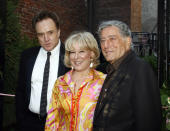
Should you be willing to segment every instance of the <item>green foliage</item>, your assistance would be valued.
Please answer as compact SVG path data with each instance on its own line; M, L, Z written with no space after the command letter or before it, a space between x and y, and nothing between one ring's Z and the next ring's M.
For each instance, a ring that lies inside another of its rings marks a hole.
M157 71L157 57L152 54L153 55L148 56L144 56L143 59L149 63L150 63L150 64L155 72Z
M160 90L161 101L162 107L162 112L163 120L162 127L162 131L167 130L167 129L170 130L170 87L166 84L169 82L164 81L162 88ZM153 55L149 56L146 56L142 58L147 61L153 68L156 73L157 71L157 57L156 57Z
M170 87L167 86L169 85L164 84L167 82L164 82L164 83L161 89L160 90L161 97L162 109L162 113L164 121L163 129L164 128L165 128L169 130L170 130Z
M5 93L15 94L15 90L17 86L17 82L19 66L20 56L21 52L27 48L38 45L36 40L31 40L26 36L21 35L20 28L21 30L21 26L19 23L18 14L17 16L16 10L17 4L17 0L8 0L7 3L7 14L6 33L5 53L5 69L3 77L5 83L3 84L5 85L4 90ZM3 126L3 130L15 130L15 99L11 97L4 97L4 107ZM0 22L0 28L2 27ZM1 71L0 74L1 76Z
M17 13L15 11L17 5L15 4L17 3L12 0L8 0L7 5L7 22L6 29L7 31L6 35L5 60L5 76L4 74L5 82L5 89L6 91L11 93L15 93L16 84L17 80L18 69L20 56L21 52L27 48L37 45L35 40L30 40L28 37L24 36L21 35L20 28L21 28L19 22Z

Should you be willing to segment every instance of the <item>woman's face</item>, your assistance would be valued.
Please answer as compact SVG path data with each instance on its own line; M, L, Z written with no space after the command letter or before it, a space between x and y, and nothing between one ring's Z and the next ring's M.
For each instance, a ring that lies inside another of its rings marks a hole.
M81 49L77 43L76 42L73 46L73 50L70 51L70 55L69 55L71 66L76 70L74 71L79 71L79 72L88 70L90 67L91 60L92 56L92 51L85 49Z

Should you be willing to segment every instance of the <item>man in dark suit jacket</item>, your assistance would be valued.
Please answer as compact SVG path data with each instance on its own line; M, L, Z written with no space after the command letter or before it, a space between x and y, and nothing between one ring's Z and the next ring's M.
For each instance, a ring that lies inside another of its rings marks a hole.
M99 98L94 115L93 127L93 131L161 131L161 107L159 89L157 85L157 81L154 73L149 64L143 60L136 56L136 54L130 49L131 45L131 32L128 26L124 23L120 21L113 20L101 23L98 30L102 52L106 60L109 62L106 68L107 75L101 92ZM104 69L103 67L99 69Z
M61 43L59 38L60 36L60 25L58 16L54 13L46 11L41 11L34 17L32 21L32 25L36 32L40 47L35 47L28 49L22 53L21 57L19 75L18 83L18 87L16 90L16 116L17 120L18 130L25 131L43 131L44 129L46 118L46 114L42 116L41 114L40 116L40 105L42 89L43 81L43 76L45 65L47 58L47 52L51 52L50 59L50 64L48 81L47 96L47 106L45 106L46 110L48 110L48 107L50 100L54 83L57 78L58 77L64 74L68 71L68 68L66 68L63 61L65 52L64 44Z

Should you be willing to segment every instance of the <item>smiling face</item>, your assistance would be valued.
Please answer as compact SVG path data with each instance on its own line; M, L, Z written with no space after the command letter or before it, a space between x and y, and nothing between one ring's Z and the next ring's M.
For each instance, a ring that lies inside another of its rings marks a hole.
M89 70L90 68L91 59L92 55L92 51L90 51L86 49L81 49L78 43L75 43L73 46L73 48L70 52L69 56L71 65L74 69L76 71L80 72L84 71L84 72Z
M113 63L117 60L122 56L130 49L131 39L130 37L123 37L120 33L118 28L114 26L110 26L105 28L101 31L100 37L100 41L102 52L105 58L108 62Z
M55 48L58 43L60 35L60 29L57 29L55 24L53 20L49 18L45 19L36 23L35 29L36 31L39 43L46 51L50 51Z

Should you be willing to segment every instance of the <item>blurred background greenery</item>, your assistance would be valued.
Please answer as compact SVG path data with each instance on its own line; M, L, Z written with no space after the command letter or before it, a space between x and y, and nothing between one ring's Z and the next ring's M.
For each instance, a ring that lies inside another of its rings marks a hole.
M15 90L17 85L17 79L18 71L20 56L21 52L27 48L38 45L37 44L37 41L34 39L29 39L27 36L21 35L20 29L21 29L18 18L18 14L16 13L17 3L18 0L7 0L7 13L6 33L5 52L5 67L4 74L1 73L3 72L0 72L0 75L4 75L3 76L4 82L4 91L2 92L6 93L15 94ZM15 125L16 121L15 116L15 97L4 97L3 111L3 130L6 131L11 131L15 130ZM2 26L4 25L0 24L0 28L2 28Z

